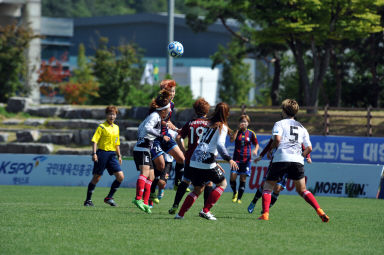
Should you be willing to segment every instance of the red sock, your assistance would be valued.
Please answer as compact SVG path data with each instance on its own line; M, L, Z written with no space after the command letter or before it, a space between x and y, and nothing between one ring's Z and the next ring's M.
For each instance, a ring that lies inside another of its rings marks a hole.
M213 206L218 200L222 194L224 190L220 187L216 187L210 194L204 206L203 211L206 213L210 211L210 210Z
M199 195L195 194L193 191L189 193L185 199L185 200L178 214L178 215L183 217L186 212L188 211L195 201Z
M143 198L144 204L148 205L148 201L150 196L152 181L148 179L147 179L145 183L144 189L144 193Z
M272 194L271 190L264 190L262 194L262 205L263 213L269 213L269 208L271 200L271 192Z
M315 198L311 192L307 190L305 190L302 195L302 196L308 204L309 203L315 210L319 208L320 208L320 207Z
M147 179L148 178L143 175L139 175L138 180L137 178L136 189L136 200L141 200L143 195L145 183Z

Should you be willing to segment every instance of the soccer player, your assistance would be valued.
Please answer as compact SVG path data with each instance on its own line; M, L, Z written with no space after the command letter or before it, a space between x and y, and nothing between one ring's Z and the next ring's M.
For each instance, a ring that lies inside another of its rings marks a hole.
M163 80L160 84L160 88L169 92L171 97L170 108L170 112L167 116L162 123L161 130L162 136L167 136L171 138L166 141L162 139L155 139L153 146L151 150L152 158L154 159L154 163L156 167L159 171L163 171L165 167L164 153L168 153L176 160L175 171L175 185L177 186L181 178L183 173L184 163L184 156L177 144L168 133L169 128L170 129L178 132L178 128L170 121L174 107L173 99L175 95L176 91L176 82L173 80Z
M133 152L134 159L137 169L140 173L136 185L136 197L132 202L141 210L147 213L151 213L148 203L152 181L154 180L154 170L152 162L150 150L152 149L153 142L156 138L160 138L167 142L170 138L161 134L161 123L168 115L170 111L170 94L167 90L162 90L156 99L152 100L150 108L150 113L140 125L138 129L138 139Z
M219 152L223 159L229 162L231 169L238 169L237 163L230 157L225 147L225 143L229 128L228 129L227 119L229 115L229 106L225 103L222 102L216 105L214 113L209 119L209 123L207 127L205 127L201 137L200 142L192 154L189 165L189 169L192 173L192 182L194 189L186 198L178 214L176 214L175 219L183 219L185 214L193 204L204 188L205 183L211 181L216 184L216 188L212 191L204 205L204 208L200 211L199 216L209 220L216 220L215 216L210 211L214 204L216 203L227 186L227 182L224 175L224 170L216 163L216 157Z
M272 149L276 148L270 169L266 177L266 180L263 187L262 202L263 214L258 218L261 220L269 220L269 207L271 200L271 194L276 182L282 178L286 173L288 178L294 181L298 194L302 196L316 211L323 222L328 222L329 218L320 207L312 193L306 189L304 174L304 158L312 151L312 147L308 131L297 121L294 118L300 108L298 104L295 100L287 99L282 102L282 112L283 120L276 122L272 130L273 140L271 147ZM305 148L302 152L302 144L303 144Z
M275 203L276 202L281 191L284 190L287 182L287 174L285 174L276 184L271 195L271 202L269 207L271 208ZM261 160L264 156L264 155L268 153L268 158L270 159L270 163L268 168L268 172L272 164L273 154L274 153L270 150L271 144L272 146L273 139L271 138L266 146L260 154L261 155L254 160L255 163ZM265 181L266 178L264 176L262 184L257 190L255 194L253 199L249 205L247 209L249 213L253 213L255 205L256 205L257 201L261 198L263 190L263 185ZM306 158L307 162L308 163L312 163L312 161L309 153ZM305 148L303 144L302 147L303 152Z
M231 137L231 142L235 141L235 147L234 151L233 158L238 165L240 169L231 171L230 181L230 185L232 189L233 193L232 202L241 204L241 199L245 189L246 183L246 178L250 175L251 159L251 155L257 155L257 153L259 146L256 135L252 130L248 129L248 126L250 122L250 119L248 115L241 115L239 119L239 128ZM236 188L237 186L236 180L238 175L240 175L240 182L238 192ZM255 147L252 151L252 144Z
M178 143L179 147L185 156L185 163L183 180L178 187L175 196L173 205L171 209L168 210L169 214L175 214L178 208L180 202L187 190L187 189L191 183L192 174L189 167L189 163L193 152L197 146L203 134L203 130L208 124L208 120L206 117L209 111L210 107L209 103L203 98L199 98L194 102L193 106L195 113L197 117L187 122L183 127L176 138L176 142ZM212 189L212 183L210 182L208 186L205 187L204 192L204 200L206 201L210 192ZM182 141L182 139L188 138L188 149L186 150Z
M107 169L108 173L116 178L112 184L109 194L105 197L104 202L112 206L117 206L117 205L113 198L114 193L116 192L124 178L123 172L121 169L122 159L120 149L119 127L114 122L118 113L117 107L113 106L109 106L105 109L106 117L106 121L98 126L92 139L92 159L94 163L93 172L93 177L88 186L86 198L83 206L94 206L91 198L97 183L98 183L105 169Z

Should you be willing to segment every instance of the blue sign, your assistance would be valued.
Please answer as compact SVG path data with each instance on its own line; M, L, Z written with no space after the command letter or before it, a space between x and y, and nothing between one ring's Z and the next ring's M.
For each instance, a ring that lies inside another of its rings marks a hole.
M311 154L311 158L315 162L350 163L359 164L384 164L384 138L370 137L359 137L337 136L322 136L310 135L313 150ZM268 143L272 135L257 135L260 148L259 147L259 154ZM227 136L226 146L231 156L232 154L233 156L234 144L230 142L229 136Z

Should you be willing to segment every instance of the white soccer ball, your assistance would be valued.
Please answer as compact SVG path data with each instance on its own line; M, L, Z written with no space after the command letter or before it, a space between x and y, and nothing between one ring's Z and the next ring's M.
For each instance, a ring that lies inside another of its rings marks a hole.
M182 56L184 52L184 48L182 44L181 43L177 41L173 41L168 44L168 52L171 57L178 57Z

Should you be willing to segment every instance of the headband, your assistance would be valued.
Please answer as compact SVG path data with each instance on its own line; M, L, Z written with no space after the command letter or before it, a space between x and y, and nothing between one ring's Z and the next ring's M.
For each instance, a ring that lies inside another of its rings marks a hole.
M170 103L168 103L168 104L162 107L156 108L157 111L160 111L165 109L170 108Z

